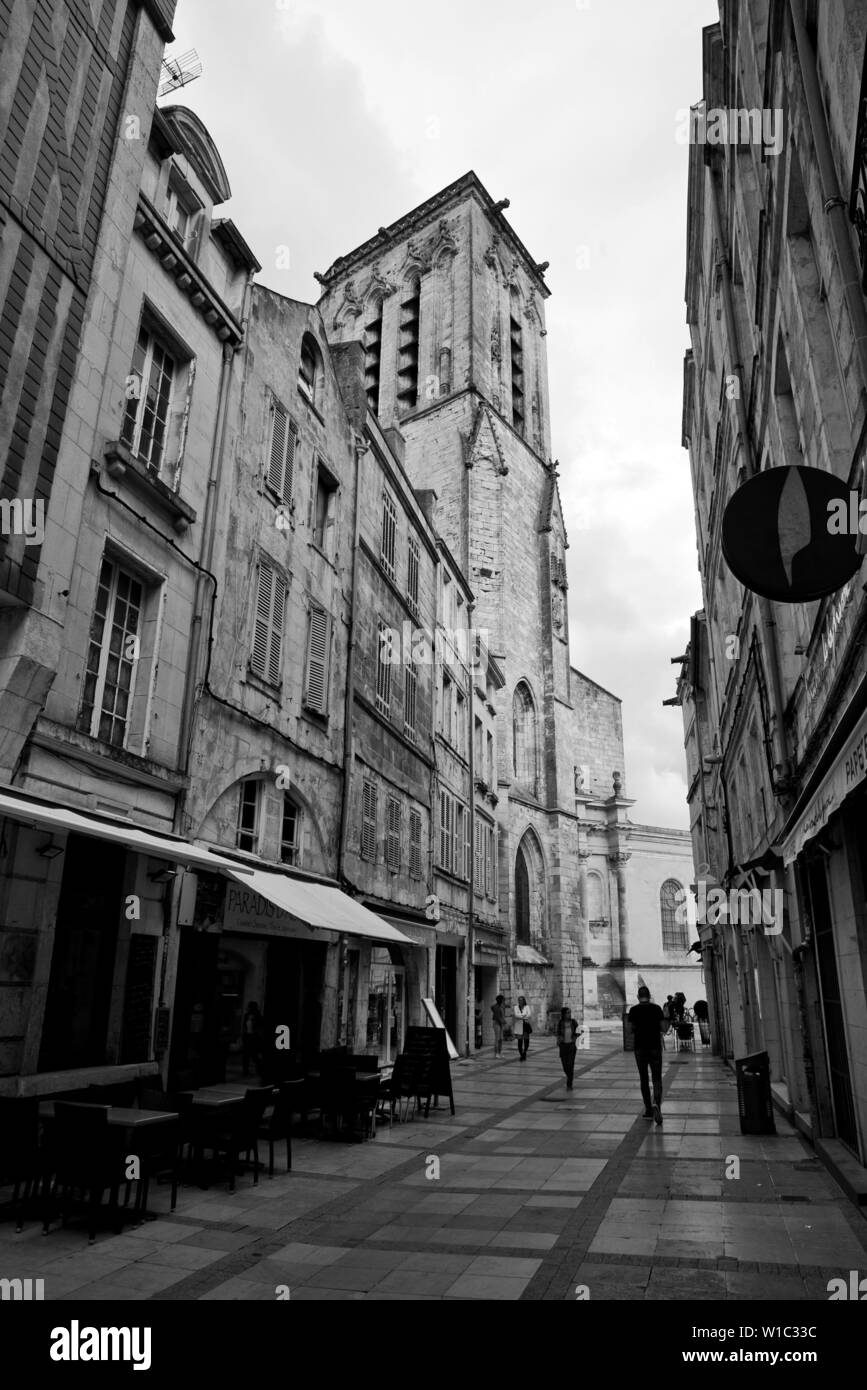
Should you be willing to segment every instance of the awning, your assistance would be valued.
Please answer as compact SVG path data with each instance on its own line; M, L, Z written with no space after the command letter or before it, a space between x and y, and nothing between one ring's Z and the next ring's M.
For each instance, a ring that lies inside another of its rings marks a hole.
M520 963L527 964L550 966L552 964L539 952L529 945L519 942L516 946L516 951L514 959Z
M415 944L402 932L352 899L340 889L289 877L281 873L256 869L246 871L234 864L229 871L249 894L252 902L257 897L265 898L275 906L305 925L379 941L411 946Z
M97 839L106 840L158 859L168 860L192 868L214 872L231 870L247 876L244 866L182 839L165 836L133 823L103 819L81 811L42 802L5 787L0 792L0 816L7 816L33 828L41 828L51 832L73 832Z
M867 778L867 713L864 713L855 726L830 769L798 813L796 820L783 844L782 853L786 866L796 859L808 841L822 830L829 820L840 808L845 798Z

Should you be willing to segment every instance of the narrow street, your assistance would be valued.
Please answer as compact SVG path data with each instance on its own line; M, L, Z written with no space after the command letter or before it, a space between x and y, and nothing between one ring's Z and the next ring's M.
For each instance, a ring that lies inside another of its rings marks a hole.
M644 1120L633 1057L621 1051L619 1031L595 1034L590 1052L579 1052L573 1093L566 1091L555 1048L548 1038L534 1038L526 1065L511 1051L499 1062L487 1051L473 1061L452 1063L456 1116L443 1104L425 1120L380 1127L372 1143L345 1145L312 1138L295 1138L292 1173L285 1173L285 1147L277 1146L275 1178L240 1176L234 1197L223 1184L206 1191L184 1186L171 1216L167 1185L152 1190L151 1207L166 1216L118 1237L106 1234L84 1249L80 1229L53 1229L45 1240L32 1220L18 1237L7 1224L0 1235L0 1265L45 1280L45 1299L272 1300L283 1285L291 1300L370 1299L575 1300L582 1284L590 1300L828 1300L827 1281L867 1267L867 1226L793 1129L778 1116L775 1138L740 1135L734 1074L718 1059L698 1051L664 1053L664 1125Z

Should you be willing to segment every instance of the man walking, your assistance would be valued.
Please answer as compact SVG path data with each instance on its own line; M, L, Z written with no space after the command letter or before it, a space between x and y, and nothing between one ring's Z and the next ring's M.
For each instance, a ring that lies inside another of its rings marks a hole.
M634 1039L635 1056L640 1079L641 1092L644 1103L644 1118L653 1118L658 1125L662 1123L661 1103L662 1095L662 1036L669 1030L670 1022L664 1018L662 1008L650 1002L650 991L645 985L638 989L638 1003L629 1010L628 1020ZM651 1106L651 1093L648 1078L649 1068L653 1089L653 1100Z

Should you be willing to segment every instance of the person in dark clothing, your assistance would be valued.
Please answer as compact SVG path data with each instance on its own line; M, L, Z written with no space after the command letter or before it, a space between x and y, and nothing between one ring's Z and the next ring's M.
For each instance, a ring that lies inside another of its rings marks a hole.
M634 1039L635 1056L639 1074L645 1118L653 1118L658 1125L662 1123L661 1103L662 1097L662 1035L668 1031L670 1024L664 1017L662 1009L658 1005L651 1003L649 990L645 985L638 989L638 1003L629 1010L628 1020ZM648 1080L649 1069L653 1090L652 1105L650 1086Z
M703 1000L699 1000L694 1002L693 1011L696 1019L700 1021L703 1020L707 1021L709 1014L707 1001Z
M494 1029L494 1057L502 1057L503 1031L506 1019L505 1004L505 997L500 993L491 1009Z
M577 1023L571 1016L571 1010L567 1005L561 1008L561 1015L557 1025L557 1039L561 1062L566 1078L566 1089L572 1089L577 1045L577 1038L582 1032Z
M248 1004L242 1023L242 1063L244 1076L248 1076L251 1061L257 1070L261 1070L262 1056L262 1047L263 1019L257 1003L252 1002Z

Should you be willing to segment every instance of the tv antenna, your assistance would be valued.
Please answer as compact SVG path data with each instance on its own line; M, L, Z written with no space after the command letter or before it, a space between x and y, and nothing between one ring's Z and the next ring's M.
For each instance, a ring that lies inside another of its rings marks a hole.
M178 57L164 58L162 62L162 68L164 76L158 88L157 97L160 98L192 81L201 76L203 70L202 63L195 49L191 49Z

